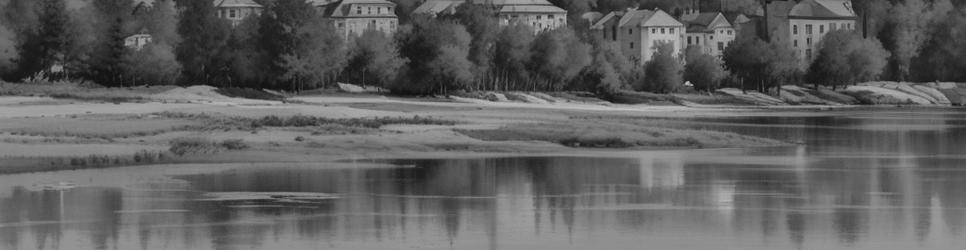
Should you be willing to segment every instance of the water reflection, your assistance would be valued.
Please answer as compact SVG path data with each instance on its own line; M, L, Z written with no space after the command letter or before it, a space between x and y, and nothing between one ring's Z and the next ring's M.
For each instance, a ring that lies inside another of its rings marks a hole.
M277 249L358 248L395 249L623 249L644 246L660 249L950 249L965 243L966 202L965 133L958 116L939 115L930 120L952 125L925 130L888 114L883 117L757 118L714 121L734 124L733 129L752 133L781 135L806 142L808 146L749 149L629 153L625 158L541 157L431 160L394 160L399 168L257 168L245 167L145 181L133 186L99 187L89 184L65 192L36 190L30 186L1 184L14 176L0 176L0 240L4 249ZM202 200L207 192L310 192L339 194L342 198L308 203L232 203ZM783 125L833 124L834 128ZM749 124L768 124L776 126L743 126ZM890 124L895 129L883 129L882 124Z

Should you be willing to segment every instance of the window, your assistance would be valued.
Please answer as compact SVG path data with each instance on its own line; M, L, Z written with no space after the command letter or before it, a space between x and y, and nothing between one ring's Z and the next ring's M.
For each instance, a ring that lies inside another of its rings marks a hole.
M692 37L688 36L690 37L687 37L687 43L688 45L692 45Z
M709 36L709 39L707 40L714 40L713 36Z
M554 17L554 15L550 14L552 15L548 15L548 19L552 20Z
M362 12L362 8L358 6L356 7L357 13L358 14L360 14L361 16Z
M811 46L812 44L812 37L811 39L810 37L806 39L806 45Z
M700 38L702 37L696 37L695 36L696 40L695 44L699 44L701 43L701 39Z
M810 49L806 49L805 53L806 55L806 59L810 61L812 57L812 50Z
M793 47L798 47L798 40L794 40L793 43Z
M732 30L728 30L727 33L729 35L733 35L733 31Z
M607 29L602 29L602 39L606 40L608 36L607 35Z
M806 34L811 35L812 33L812 24L811 26L810 24L805 26L805 30Z
M666 29L664 28L659 29L661 30L661 34L666 34Z
M850 23L847 24L847 29L851 30L852 28L852 24Z
M236 16L236 10L232 9L233 10L229 10L229 18L235 18Z
M719 51L724 51L724 42L718 42L717 45Z
M368 7L367 10L367 14L372 14L372 7Z
M797 25L793 25L792 30L793 34L796 35L798 34L798 27Z
M822 25L819 25L819 33L822 34L825 32L824 27L826 26Z
M617 40L617 26L616 23L613 27L612 25L612 40L615 41Z
M652 34L656 34L657 30L656 28L652 28L652 30L651 28Z
M670 28L670 34L675 34L675 32L676 28Z
M630 42L630 48L633 49L634 47L634 43L632 42Z
M389 13L392 13L393 12L393 8L391 7L389 7L388 10Z
M628 34L633 34L633 29L631 28L628 29Z
M831 23L829 27L830 31L833 31L837 29L837 23Z

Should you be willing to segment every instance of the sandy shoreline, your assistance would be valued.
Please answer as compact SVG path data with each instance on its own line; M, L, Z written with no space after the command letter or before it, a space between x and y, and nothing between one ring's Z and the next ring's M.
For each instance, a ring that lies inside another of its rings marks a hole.
M831 112L847 113L856 107L828 106L785 107L699 107L626 105L587 103L532 104L524 103L474 103L361 95L357 96L317 96L292 98L297 102L277 102L261 101L257 103L205 102L167 103L163 102L107 103L34 97L0 97L0 173L14 173L164 163L301 162L328 162L348 159L471 156L555 154L582 152L616 152L710 148L739 148L781 146L792 143L731 133L680 128L673 119L701 117L744 116L813 116ZM338 119L371 119L383 117L424 117L455 122L450 125L392 124L374 128L363 128L350 125L302 127L266 127L248 128L246 124L225 126L223 120L271 116L305 116ZM202 138L216 142L242 139L248 148L240 150L225 150L212 154L193 154L175 156L166 151L172 141L180 138ZM123 163L133 152L168 153L161 162ZM111 158L106 166L70 161L90 155Z

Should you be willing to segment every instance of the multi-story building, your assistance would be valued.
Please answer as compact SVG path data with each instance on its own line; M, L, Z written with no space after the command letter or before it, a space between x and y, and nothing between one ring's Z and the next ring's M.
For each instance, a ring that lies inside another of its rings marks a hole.
M735 28L722 13L716 12L711 12L699 13L696 11L688 11L681 16L681 20L687 27L685 36L686 46L696 46L704 53L721 58L726 47L735 40L737 33Z
M550 30L565 26L567 25L567 11L552 4L545 0L468 0L473 4L488 6L496 10L500 25L505 26L517 23L523 23L528 25L533 28L534 32ZM436 16L441 13L453 13L458 6L468 1L466 0L428 0L422 4L413 11L414 14L423 14Z
M775 0L768 5L768 16L764 18L764 10L760 8L756 14L760 28L768 27L762 35L772 40L788 44L797 52L802 67L806 67L815 57L821 41L824 36L833 30L856 30L856 16L850 0L804 0L800 2L780 0Z
M655 45L662 43L672 44L674 55L679 55L685 47L684 38L686 34L685 25L662 10L646 10L630 9L625 11L614 11L602 17L591 26L604 40L618 43L623 53L640 64L650 61L657 49Z
M217 17L229 20L233 26L237 26L246 18L252 15L260 15L263 9L263 6L251 0L214 0L214 5L217 11L216 12Z
M395 13L395 4L385 0L314 0L310 3L321 11L320 12L326 17L332 19L337 31L346 40L360 35L368 29L372 29L391 35L395 33L398 27L398 19Z

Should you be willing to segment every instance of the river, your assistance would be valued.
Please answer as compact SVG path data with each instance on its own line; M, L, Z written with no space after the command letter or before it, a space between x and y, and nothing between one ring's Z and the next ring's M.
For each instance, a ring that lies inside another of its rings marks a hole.
M0 249L643 249L957 249L966 244L966 112L958 109L883 109L782 117L699 118L680 120L682 126L732 131L797 142L802 145L771 148L644 151L476 158L364 160L300 165L272 165L263 164L150 166L0 176ZM43 184L69 180L78 187L46 191Z

